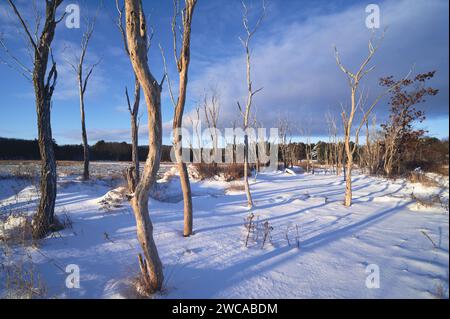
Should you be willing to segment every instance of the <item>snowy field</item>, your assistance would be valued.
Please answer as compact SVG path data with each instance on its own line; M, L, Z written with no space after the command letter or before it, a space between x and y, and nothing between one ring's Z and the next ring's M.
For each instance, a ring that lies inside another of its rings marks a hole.
M192 181L194 213L194 236L183 239L183 208L178 178L165 166L150 202L150 213L154 226L154 237L164 266L165 278L164 291L154 298L423 298L448 297L449 263L448 177L440 178L441 187L426 187L401 180L392 181L360 175L354 175L354 205L346 209L342 204L344 189L343 177L323 173L294 175L283 172L267 172L250 179L255 208L248 211L245 196L235 185L220 180ZM134 216L128 202L122 199L120 184L98 179L82 183L76 175L59 171L56 214L63 220L70 221L71 226L42 241L35 247L2 243L0 270L19 260L31 261L42 278L47 298L135 298L130 284L138 272L137 254L140 250L136 237ZM0 214L32 213L36 205L36 188L30 180L8 177L6 165L0 165ZM80 267L80 288L68 289L65 283L67 275L64 270L69 263ZM366 288L366 267L377 264L379 271L379 288ZM245 220L253 212L255 228L250 234L247 248ZM92 166L111 174L113 167L120 176L120 164L94 164ZM0 271L0 295L5 293L5 272ZM264 224L267 220L271 229L263 248Z

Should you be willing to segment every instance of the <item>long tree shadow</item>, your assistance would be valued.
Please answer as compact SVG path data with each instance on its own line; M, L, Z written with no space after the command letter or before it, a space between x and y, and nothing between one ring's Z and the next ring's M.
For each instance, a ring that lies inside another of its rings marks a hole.
M330 242L330 241L334 241L346 236L348 236L367 227L375 224L398 212L401 209L405 207L411 203L409 202L406 203L398 204L391 208L366 218L360 221L329 232L326 232L305 240L301 242L301 246L304 251L310 251L317 248L322 246Z
M383 211L366 218L358 222L331 231L327 231L311 238L301 242L301 249L299 252L296 248L286 246L273 249L263 254L254 257L246 258L223 269L209 269L190 267L191 262L183 265L183 276L177 279L177 275L174 276L178 284L191 279L193 281L188 283L190 296L195 297L218 297L226 289L244 281L248 281L254 277L261 276L266 272L295 258L298 258L299 254L306 253L344 237L349 236L368 227L380 222L396 213L408 204L402 204ZM218 284L212 285L206 285L202 282L209 282L209 280L216 282ZM199 282L193 278L201 278L207 279ZM168 269L177 266L168 265ZM217 282L219 278L223 280L219 284ZM228 225L224 227L238 226L236 225Z

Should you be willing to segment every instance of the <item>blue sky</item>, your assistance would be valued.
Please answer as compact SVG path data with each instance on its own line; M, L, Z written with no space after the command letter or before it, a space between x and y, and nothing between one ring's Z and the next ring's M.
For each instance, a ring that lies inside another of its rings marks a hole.
M377 78L388 75L403 76L414 66L414 72L438 70L432 85L441 92L422 106L429 117L423 126L430 131L430 135L440 138L448 137L449 110L448 61L449 54L448 31L449 27L448 4L447 0L359 1L330 1L268 0L267 16L254 39L252 55L253 59L254 86L265 88L255 99L256 119L267 127L274 127L279 117L289 119L294 129L309 131L317 139L327 135L326 113L338 115L341 109L340 103L348 103L348 89L343 75L336 66L333 53L333 44L338 47L344 64L353 69L363 60L367 52L367 42L371 34L365 26L365 6L372 2L380 5L382 26L389 26L379 51L373 62L376 67L363 84L373 95L377 93ZM220 96L221 109L220 124L228 128L237 117L236 100L243 100L245 93L245 66L244 53L238 37L243 34L241 1L236 0L198 0L192 30L191 63L186 116L190 115L205 93L214 88ZM112 0L107 0L100 11L96 27L87 55L88 63L92 63L101 58L102 62L95 70L87 90L86 109L88 135L91 143L102 139L112 141L129 141L129 115L127 111L124 92L126 85L132 90L133 78L129 59L124 53L120 35L113 21L117 14ZM53 45L59 73L52 109L52 124L54 137L58 143L81 143L79 103L75 75L66 62L78 49L83 29L68 29L60 23ZM37 136L36 117L32 84L5 64L0 64L0 136L31 139ZM172 1L144 1L145 11L155 31L149 56L150 69L159 80L164 72L158 43L165 49L171 78L175 87L177 76L173 62L171 33ZM16 26L16 21L6 1L0 1L0 31L11 51L30 66L22 38ZM167 88L164 88L162 105L166 144L173 112ZM16 0L17 5L31 25L33 12L28 0ZM95 14L97 1L81 1L81 16ZM386 119L387 107L384 100L375 111L379 123ZM142 102L142 130L141 143L145 144L146 109ZM249 0L248 4L256 17L260 9L260 1ZM62 7L68 5L77 1L64 1ZM8 58L2 51L0 57Z

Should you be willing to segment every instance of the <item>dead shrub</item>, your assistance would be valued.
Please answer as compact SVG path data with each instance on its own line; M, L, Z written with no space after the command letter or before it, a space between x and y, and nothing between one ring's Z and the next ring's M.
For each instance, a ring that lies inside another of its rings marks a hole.
M30 255L26 258L14 263L10 263L1 267L2 282L4 283L2 298L9 299L28 299L45 298L47 295L47 289L40 274L36 269Z
M245 191L245 185L243 183L239 182L234 182L230 184L227 189L227 192L241 192Z
M213 178L216 176L223 176L224 180L228 182L240 179L244 176L244 164L233 163L225 164L205 163L197 163L193 164L199 179L203 180L206 179ZM251 171L252 167L251 165L249 171Z
M21 214L12 214L0 221L0 242L10 245L11 244L22 244L27 241L32 239L32 225L31 218L25 215Z
M230 164L226 164L220 165L221 172L224 176L227 182L228 181L232 181L240 179L244 177L244 164L232 163ZM250 164L249 171L251 171L252 167Z
M413 192L410 197L420 205L427 208L433 207L433 206L437 204L441 205L445 210L445 203L439 195L433 195L428 198L425 198L417 197ZM448 202L447 204L447 211L448 209Z
M194 169L195 168L198 178L202 180L210 178L212 178L217 175L218 170L216 165L212 163L205 163L201 162L203 163L197 163L193 164Z
M411 183L419 183L427 187L439 187L439 186L438 182L430 178L421 172L414 171L409 174L408 179Z
M16 166L12 169L11 170L4 173L0 174L0 179L8 179L13 178L24 181L29 182L34 186L38 187L40 177L38 173L39 171L36 166L34 166L31 164L18 163L20 164Z
M128 191L127 187L122 186L112 190L107 193L99 202L99 203L104 211L109 212L113 211L115 209L123 207L123 202L127 200L128 200Z

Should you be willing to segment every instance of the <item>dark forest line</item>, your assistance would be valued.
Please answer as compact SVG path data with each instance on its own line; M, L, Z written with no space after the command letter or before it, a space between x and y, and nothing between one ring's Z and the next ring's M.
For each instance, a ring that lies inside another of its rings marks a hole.
M38 140L29 140L9 138L4 138L0 137L0 160L41 160L39 151ZM102 140L89 147L91 160L98 161L131 161L131 144L124 142L106 142ZM83 147L81 144L77 145L59 145L54 141L54 147L56 160L79 161L83 161ZM170 152L171 146L164 145L162 151L162 161L170 161ZM145 161L148 153L148 146L139 146L139 157L140 161Z

